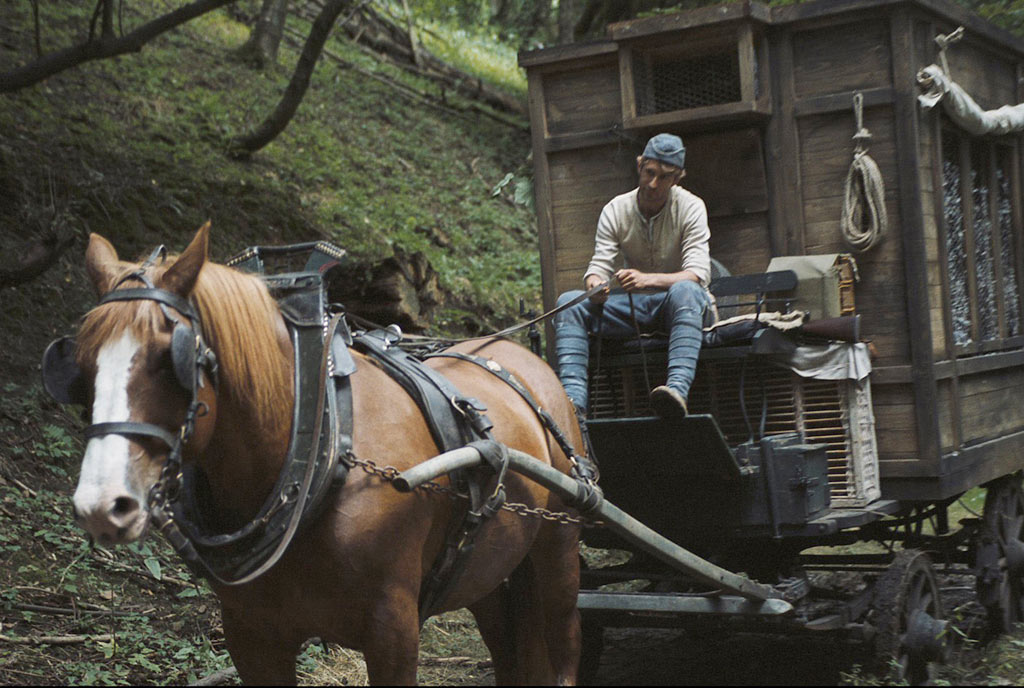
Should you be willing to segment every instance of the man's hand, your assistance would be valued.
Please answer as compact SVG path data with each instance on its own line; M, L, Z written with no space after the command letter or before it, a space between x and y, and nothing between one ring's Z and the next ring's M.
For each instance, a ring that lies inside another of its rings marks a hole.
M630 292L647 289L656 289L661 288L660 283L654 279L654 276L640 271L636 269L621 269L614 274L616 278L627 292Z
M590 296L590 300L596 304L603 304L607 299L609 295L609 287L605 283L605 288L597 292ZM605 282L600 276L592 274L586 277L585 282L585 290L587 291Z
M674 284L680 281L687 280L699 283L699 277L691 270L686 270L675 273L646 273L636 269L622 269L615 273L615 277L627 292L642 291L663 291L668 289Z

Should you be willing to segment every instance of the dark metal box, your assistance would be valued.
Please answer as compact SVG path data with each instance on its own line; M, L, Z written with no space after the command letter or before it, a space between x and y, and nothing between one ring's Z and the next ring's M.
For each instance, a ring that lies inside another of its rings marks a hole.
M758 468L745 478L743 488L744 498L739 501L739 521L741 526L767 526L773 528L784 525L801 525L824 514L829 506L828 465L825 445L803 443L798 434L787 434L767 437L756 443L745 443L736 448L735 453L740 464Z

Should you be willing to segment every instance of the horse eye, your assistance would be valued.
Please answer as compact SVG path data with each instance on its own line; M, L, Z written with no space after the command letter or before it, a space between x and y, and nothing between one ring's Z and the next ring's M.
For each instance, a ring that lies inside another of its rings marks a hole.
M173 361L170 349L160 352L153 362L153 367L154 371L160 374L168 374L173 375Z

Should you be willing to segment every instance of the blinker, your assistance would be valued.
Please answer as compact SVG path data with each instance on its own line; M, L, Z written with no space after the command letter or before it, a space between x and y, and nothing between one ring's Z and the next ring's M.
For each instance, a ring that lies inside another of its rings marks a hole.
M53 341L48 345L44 353L41 366L44 390L58 403L84 405L88 404L88 384L75 360L76 343L73 337L65 336Z

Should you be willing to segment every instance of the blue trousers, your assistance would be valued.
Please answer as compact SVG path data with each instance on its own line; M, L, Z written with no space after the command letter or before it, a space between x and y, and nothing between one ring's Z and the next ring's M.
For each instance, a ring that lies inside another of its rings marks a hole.
M692 382L702 341L702 329L711 312L709 296L703 287L687 279L676 283L667 291L649 294L633 293L636 324L645 332L661 331L669 333L667 384L686 398ZM603 339L628 339L637 336L628 293L614 290L602 306L587 299L559 313L555 318L556 350L559 377L570 399L583 411L587 409L589 348L588 333L600 332ZM565 304L580 295L582 291L574 290L560 295L558 305Z

